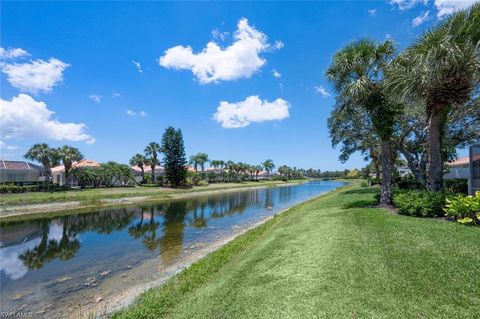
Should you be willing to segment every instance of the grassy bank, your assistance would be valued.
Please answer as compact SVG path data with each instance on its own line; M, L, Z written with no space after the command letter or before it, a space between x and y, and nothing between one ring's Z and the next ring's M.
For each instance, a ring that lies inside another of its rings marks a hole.
M86 204L89 204L102 199L116 199L130 197L137 197L144 196L155 197L156 199L167 198L172 195L186 193L218 190L234 188L252 187L259 186L275 186L290 183L299 182L297 181L284 182L280 181L259 181L256 182L222 183L214 184L210 184L206 186L197 186L186 189L177 189L158 187L127 187L105 188L85 189L50 192L37 192L10 194L1 194L0 207L6 206L51 203L56 202L80 201Z
M377 189L351 186L297 206L231 242L216 252L209 255L170 280L166 285L144 293L135 305L113 316L117 318L373 318L476 318L480 311L480 229L453 223L394 215L386 210L366 207L372 204Z

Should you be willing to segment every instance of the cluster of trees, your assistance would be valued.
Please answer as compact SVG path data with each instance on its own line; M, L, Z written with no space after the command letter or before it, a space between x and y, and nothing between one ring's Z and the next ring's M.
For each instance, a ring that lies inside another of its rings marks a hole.
M346 161L352 153L359 151L372 161L377 177L382 174L381 204L390 205L392 201L392 178L395 160L402 154L417 181L433 192L442 191L444 162L456 157L456 149L480 139L480 102L479 98L480 42L480 4L476 4L467 10L455 14L425 33L403 52L396 54L394 41L377 42L367 39L356 41L346 46L336 53L327 71L327 77L334 86L336 93L336 104L328 122L333 146L341 144L341 161Z
M183 136L181 130L169 126L165 131L162 137L161 144L154 142L149 143L145 149L143 154L135 154L130 160L130 164L138 166L141 170L142 178L143 182L145 180L144 171L145 166L149 166L151 170L151 182L155 184L157 176L156 177L155 168L160 165L159 155L163 154L163 158L162 160L165 172L166 181L172 186L179 186L185 184L187 175L187 162L184 147Z
M57 148L53 148L45 143L40 143L32 146L26 153L24 157L28 159L40 162L43 166L47 185L50 185L52 175L51 168L61 164L63 164L65 168L65 175L68 185L71 180L71 176L70 172L72 167L73 162L82 160L84 155L76 148L67 145Z

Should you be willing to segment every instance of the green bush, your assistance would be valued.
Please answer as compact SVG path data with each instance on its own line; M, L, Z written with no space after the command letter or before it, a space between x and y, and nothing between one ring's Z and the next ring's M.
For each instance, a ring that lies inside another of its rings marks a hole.
M449 179L444 181L444 185L446 193L457 194L462 194L467 195L468 193L468 180L466 179Z
M361 187L368 187L368 182L364 180L364 181L361 182Z
M446 216L455 220L460 223L469 224L480 225L480 192L476 192L475 196L467 196L459 195L446 198L446 205L444 209Z
M25 186L9 185L0 185L0 193L17 193L32 192L39 191L40 189L39 185L29 185Z
M393 197L394 204L400 214L411 216L424 217L435 217L443 215L443 208L445 204L445 196L439 192L432 192L417 190L409 190L411 191L396 192Z

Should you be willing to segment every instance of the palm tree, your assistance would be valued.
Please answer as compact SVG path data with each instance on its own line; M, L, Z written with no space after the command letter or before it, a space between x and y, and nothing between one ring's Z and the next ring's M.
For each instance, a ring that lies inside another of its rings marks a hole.
M65 184L68 187L72 186L71 185L71 176L70 171L72 167L73 162L82 160L83 156L80 151L76 148L65 145L63 146L57 150L57 152L64 166L65 176L65 180L66 180Z
M132 166L138 166L141 170L142 184L144 181L144 165L146 165L148 161L146 157L144 155L136 153L130 160L129 163Z
M427 141L426 145L427 165L427 189L431 191L441 191L443 187L442 172L443 168L442 147L442 138L444 133L447 114L451 108L456 108L468 101L475 86L479 84L480 56L478 48L479 34L478 22L480 18L480 3L470 9L456 14L435 28L424 33L422 37L398 57L386 71L386 85L388 89L395 93L404 101L422 103L427 117Z
M49 147L45 142L41 144L36 144L31 147L26 153L24 157L28 159L37 161L42 163L45 173L47 189L51 180L51 167L58 163L58 154L57 150Z
M275 166L272 160L270 159L266 159L262 164L263 167L267 173L267 177L269 177L270 173L271 172L272 172L275 167Z
M199 152L194 156L196 160L196 164L200 165L202 172L204 171L204 167L205 163L209 162L208 155L208 154L201 152Z
M327 71L327 77L333 84L338 94L337 101L339 100L346 105L363 110L371 120L373 132L381 138L381 155L383 179L382 183L380 204L389 206L392 202L392 183L393 161L392 138L396 115L401 107L391 102L385 92L383 77L383 71L393 58L395 50L393 41L386 41L380 44L366 38L346 46L335 54L333 61Z
M155 167L160 164L159 163L158 158L158 153L160 153L161 149L160 145L158 143L154 142L150 142L147 146L144 151L147 158L148 164L150 165L151 169L151 175L152 183L155 183Z
M197 155L191 155L190 158L189 163L191 166L192 164L196 173L198 170L198 160Z

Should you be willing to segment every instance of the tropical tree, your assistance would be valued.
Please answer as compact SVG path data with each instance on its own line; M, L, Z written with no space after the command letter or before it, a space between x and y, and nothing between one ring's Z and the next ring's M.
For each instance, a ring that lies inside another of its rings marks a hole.
M56 149L50 148L45 142L40 144L35 144L28 150L24 156L25 158L36 161L42 163L45 173L47 188L48 188L51 180L51 174L52 176L51 170L52 166L57 165L59 160L58 152Z
M158 160L158 153L160 153L161 149L160 145L158 143L154 142L150 142L145 149L144 152L146 156L147 161L151 168L151 175L152 183L155 183L155 167L161 163Z
M436 27L426 32L410 47L401 54L389 67L386 71L386 85L389 90L397 95L401 100L410 104L419 103L423 104L427 126L426 149L427 166L426 164L427 189L431 191L441 191L443 187L442 173L444 158L442 149L445 133L445 127L450 110L455 109L467 102L471 97L474 87L478 85L480 65L479 37L480 3L470 9L455 14Z
M147 158L144 155L136 153L130 160L129 163L132 166L137 166L139 167L141 171L142 183L144 182L144 164L145 166L148 162Z
M165 168L165 173L167 181L173 186L179 186L185 184L187 175L187 171L186 167L187 163L185 152L182 132L179 128L177 130L172 127L168 127L165 131L162 137L162 145L161 150L164 155L163 159Z
M73 162L82 160L83 156L80 151L76 148L69 146L65 145L57 149L57 153L62 162L63 166L64 166L65 176L66 181L65 185L70 186L71 184L71 176L70 172L72 167Z
M333 61L327 71L327 77L333 84L338 94L337 100L342 105L347 105L352 108L358 108L367 114L372 126L373 133L379 138L381 147L382 181L380 205L391 205L392 201L393 146L391 141L394 130L395 119L400 109L400 105L394 104L385 93L383 71L393 58L395 50L393 41L387 41L380 43L366 39L362 39L346 46L335 54Z
M272 160L271 159L267 159L261 164L267 173L268 178L270 174L272 172L275 167L275 166Z

